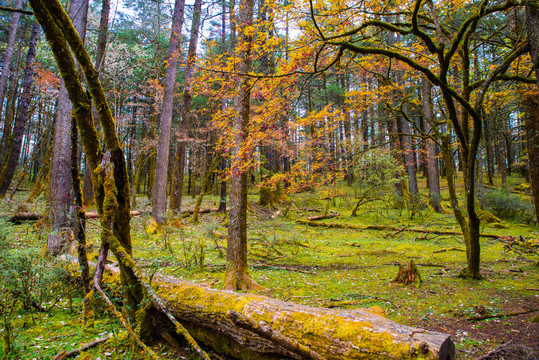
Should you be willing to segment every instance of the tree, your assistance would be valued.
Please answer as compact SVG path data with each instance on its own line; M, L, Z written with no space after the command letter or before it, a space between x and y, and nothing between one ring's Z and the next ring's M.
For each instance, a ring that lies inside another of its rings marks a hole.
M34 22L27 55L26 66L22 86L23 92L19 104L18 113L14 124L11 143L11 148L7 150L5 164L3 168L0 172L0 197L4 196L11 182L20 157L22 142L29 114L29 109L31 100L32 80L34 72L33 69L37 44L39 37L39 24Z
M74 217L72 193L71 162L71 114L73 107L67 90L65 84L61 84L59 93L54 132L53 153L51 163L51 174L55 175L50 177L50 196L51 224L53 232L47 239L47 251L53 254L57 254L66 250L67 237L57 234L65 229L69 229L73 228L74 222ZM72 20L76 30L80 35L83 42L85 38L88 7L88 0L71 0L69 8L69 16Z
M100 74L100 81L102 77L102 69L105 58L107 43L109 22L110 4L110 0L103 0L99 26L99 30L95 63L96 72L97 70ZM93 203L93 186L90 171L90 167L86 161L83 186L83 201L85 204L89 204ZM97 119L97 114L94 107L93 112L94 119Z
M161 113L161 120L157 151L155 175L155 183L153 191L152 206L152 218L159 224L164 223L164 215L166 211L168 169L169 157L169 149L174 100L174 89L176 81L177 66L180 49L181 30L183 23L185 0L176 0L174 8L167 66L163 102Z
M486 75L485 79L472 86L470 84L470 66L471 38L484 18L491 15L500 14L518 4L509 2L489 6L486 0L478 4L466 4L473 13L464 18L442 18L432 2L419 0L406 4L405 17L394 23L378 20L381 15L393 11L390 7L380 9L381 13L375 11L361 13L361 23L345 30L340 25L333 33L327 33L324 27L329 20L318 15L325 11L324 7L316 6L310 1L310 8L312 27L310 31L317 36L320 43L318 54L331 51L335 55L332 61L322 65L317 63L322 56L318 56L314 66L315 71L328 68L341 61L345 53L367 55L371 54L397 60L421 75L439 89L445 107L446 119L446 131L441 137L444 159L449 170L447 177L453 211L456 219L463 233L466 246L467 267L461 272L461 276L480 280L480 248L479 235L480 223L475 204L476 190L475 186L476 164L482 129L482 106L485 95L493 82L504 77L513 61L526 52L526 43L518 44ZM462 211L456 191L452 166L452 130L456 135L459 149L461 150L465 189L465 203L466 211ZM377 39L370 37L372 33L381 31L406 37L408 43L422 48L422 58L416 59L415 52L404 48L392 48ZM454 87L451 76L453 69L459 61L462 61L461 88ZM436 67L424 65L427 60ZM472 91L476 91L475 98L471 98Z
M539 101L537 93L533 96L528 96L525 104L527 108L526 127L528 154L533 201L535 205L536 219L539 223ZM529 1L526 7L528 39L529 45L529 52L531 57L532 65L536 78L536 87L539 92L539 3L536 1Z
M19 28L19 20L22 13L14 12L12 16L11 24L10 29L6 46L6 51L3 60L2 68L2 72L0 78L0 114L2 114L3 107L5 95L7 89L7 85L8 81L11 63L13 56L15 48L15 41L17 37L17 33ZM21 9L22 7L23 0L16 0L15 9Z
M441 200L438 161L437 157L436 144L434 140L435 135L432 130L432 123L435 127L433 116L433 110L431 90L432 87L430 82L423 78L421 82L422 88L423 109L425 121L425 132L427 136L426 152L427 164L427 181L429 189L429 202L430 204L436 212L441 212L441 206L440 202Z
M234 134L234 146L232 150L232 156L230 186L230 204L227 249L227 256L224 288L232 290L253 290L261 287L249 276L247 262L247 230L246 226L247 214L247 204L248 170L243 164L244 158L250 156L249 151L246 147L250 117L251 88L252 84L250 79L247 75L252 69L252 49L255 30L253 23L254 0L241 0L239 7L238 20L240 36L237 50L239 54L238 72L245 75L239 75L236 80L237 94L234 101L235 115L232 126Z
M185 80L183 92L182 103L180 109L180 116L179 137L176 149L172 178L170 201L170 210L177 213L181 210L183 186L183 179L185 164L186 141L188 136L187 132L191 108L193 75L197 49L201 19L201 0L195 0L193 17L187 57L187 63L185 69Z

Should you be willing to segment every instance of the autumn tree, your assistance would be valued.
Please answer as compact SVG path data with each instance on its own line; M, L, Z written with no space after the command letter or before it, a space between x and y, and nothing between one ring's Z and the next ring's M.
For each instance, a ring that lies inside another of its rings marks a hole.
M526 52L526 43L520 43L507 51L505 55L487 75L473 87L468 85L473 74L470 73L470 54L473 50L470 39L487 16L501 15L506 10L517 5L513 2L491 5L485 0L478 4L465 4L470 14L463 18L456 16L450 19L441 16L436 4L419 0L401 5L399 9L392 8L390 4L382 4L375 6L367 13L355 8L359 22L347 29L336 27L334 32L329 30L329 18L321 16L333 12L310 0L311 24L310 30L321 44L317 53L333 52L333 60L328 64L314 64L315 70L334 65L338 61L343 62L345 54L367 55L372 54L397 60L423 76L439 90L445 107L446 121L445 133L440 134L445 163L448 168L447 177L453 212L463 232L466 246L467 266L462 272L462 276L477 279L481 278L480 269L480 248L479 235L480 223L477 213L475 198L476 194L475 182L477 157L482 131L482 108L484 97L492 83L510 74L511 63ZM458 146L461 151L465 188L465 212L461 209L455 186L452 153L452 131L456 134ZM370 36L374 32L385 32L405 37L410 44L422 49L420 58L411 48L393 48L384 42ZM380 15L403 10L403 15L398 23L380 20ZM461 84L452 79L453 70L460 62L462 65Z

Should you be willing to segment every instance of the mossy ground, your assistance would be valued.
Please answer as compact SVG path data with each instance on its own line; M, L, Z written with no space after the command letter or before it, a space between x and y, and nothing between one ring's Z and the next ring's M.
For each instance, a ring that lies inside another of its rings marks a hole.
M521 343L539 350L539 324L528 322L536 313L472 322L467 319L478 314L501 314L539 308L539 255L536 248L517 244L510 246L498 239L481 238L483 281L457 279L459 272L465 265L464 245L461 236L391 230L362 230L314 227L298 224L295 220L323 213L327 207L340 213L341 217L320 221L362 226L375 224L432 230L459 230L452 214L436 214L427 208L420 207L395 209L391 200L376 201L363 205L355 218L348 217L357 200L353 188L341 187L337 198L322 200L319 192L308 192L290 196L291 204L281 206L280 212L256 206L257 191L254 187L249 195L250 207L248 226L250 271L254 279L266 289L262 294L307 305L350 308L381 307L389 318L401 323L450 333L455 341L459 359L470 359L483 354L506 342ZM133 247L138 264L148 275L156 271L220 288L223 284L226 238L226 216L212 213L202 214L200 223L190 223L189 218L171 217L160 233L148 234L149 214L132 219ZM93 330L85 332L82 326L80 299L75 299L72 310L66 306L66 300L61 298L48 314L19 311L14 321L14 358L47 359L62 350L68 351L107 333L122 333L121 326L105 311L98 316ZM17 247L16 241L27 247L42 248L47 230L34 229L33 224L12 225L2 218L0 226L7 234L5 242ZM131 349L129 342L119 337L89 351L90 358L141 358L140 351ZM483 228L483 233L538 239L539 231L535 225L507 221L509 229ZM417 264L423 281L419 286L390 283L397 273L398 265L412 259ZM94 244L94 252L98 247L98 220L90 220L88 228L88 242ZM205 197L203 207L217 207L219 197L210 195ZM3 203L1 213L6 214L14 212L17 205ZM192 208L195 199L185 197L184 208ZM141 197L138 201L140 208L149 207L149 201ZM20 193L14 203L22 201L26 194ZM170 353L171 349L159 348L158 352ZM516 187L522 180L511 179Z

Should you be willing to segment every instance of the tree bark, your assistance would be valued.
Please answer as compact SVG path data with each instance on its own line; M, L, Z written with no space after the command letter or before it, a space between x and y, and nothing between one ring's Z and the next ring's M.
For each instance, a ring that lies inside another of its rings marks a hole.
M38 23L34 22L27 55L26 65L22 87L23 91L21 98L19 102L19 107L13 130L11 148L7 152L7 158L4 167L1 172L0 177L0 197L4 197L7 190L11 182L19 160L24 132L25 131L32 94L31 94L33 74L33 65L35 58L36 49L40 28Z
M11 24L7 42L5 54L3 59L2 72L0 78L0 114L2 114L3 107L7 86L12 58L14 53L15 46L15 42L19 26L19 20L22 13L14 12L12 16ZM14 6L15 9L21 9L22 4L24 0L17 0Z
M185 82L183 92L182 104L180 111L181 116L178 143L176 149L172 179L170 199L170 210L174 212L181 211L183 187L183 180L185 165L185 161L186 141L188 137L187 131L189 122L192 94L191 96L194 63L195 64L201 17L201 10L202 0L196 0L194 6L194 10L188 52L187 65L185 69Z
M164 94L161 116L160 133L159 133L157 150L155 174L155 182L153 190L152 207L152 218L159 224L164 223L164 216L166 212L167 188L168 167L169 159L169 149L172 119L174 103L174 89L176 81L177 66L180 50L181 31L183 23L185 0L176 0L174 10L168 57L168 64L166 74Z
M260 287L249 275L247 264L247 235L246 231L247 207L248 170L244 167L242 158L250 155L246 145L248 137L248 127L250 120L251 82L247 76L238 77L236 84L238 91L234 101L234 105L237 112L232 127L234 134L234 146L231 152L232 156L230 187L230 204L227 249L227 257L224 288L232 290L246 290ZM254 0L241 0L239 8L238 22L240 26L240 45L244 51L240 52L239 59L238 72L245 75L251 71L252 63L251 56L254 34L246 31L253 23L253 16Z

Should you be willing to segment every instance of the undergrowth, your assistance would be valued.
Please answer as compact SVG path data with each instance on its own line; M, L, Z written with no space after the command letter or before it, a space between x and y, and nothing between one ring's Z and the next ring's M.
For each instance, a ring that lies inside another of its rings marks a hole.
M522 223L521 211L504 215L494 210L501 193L494 193L486 203L489 210L508 221L509 229L483 228L483 232L499 235L501 239L481 238L483 281L457 279L458 272L465 266L465 248L461 236L437 234L437 230L460 231L451 214L438 214L431 212L420 198L415 205L398 207L379 193L360 205L354 218L350 214L364 190L343 187L330 200L321 198L315 190L290 196L286 213L256 206L259 194L252 188L249 197L250 207L248 225L250 271L255 280L267 289L261 293L288 301L314 306L339 307L350 309L376 306L382 308L390 319L409 325L444 331L452 331L460 359L471 359L499 345L499 339L472 336L472 330L481 331L489 326L488 321L467 325L466 329L448 325L475 315L479 309L492 315L526 305L539 306L537 288L539 273L537 248L520 245L507 239L524 239L528 241L539 239L539 231L535 225ZM47 232L36 228L32 224L12 225L5 218L0 220L0 295L2 336L10 332L11 353L6 355L6 341L2 344L1 356L10 359L49 359L61 351L68 351L108 334L115 335L112 339L86 352L87 358L137 359L142 356L126 337L121 327L103 306L97 308L95 327L88 329L82 325L80 285L66 280L71 270L41 255ZM149 215L132 218L133 246L138 265L149 277L158 272L219 288L223 283L226 249L227 219L221 214L201 214L201 223L192 224L187 219L176 218L161 232L148 234ZM339 217L321 221L327 223L340 223L357 226L376 225L392 225L392 230L365 230L313 227L295 222L331 210L340 213ZM418 286L392 283L400 264L412 259L418 266L423 282ZM100 226L96 219L88 223L88 242L94 245L89 259L96 261ZM154 350L164 358L179 358L178 352L158 344ZM216 195L205 196L203 207L215 207L220 200ZM195 200L185 197L184 208L191 208ZM497 319L500 328L506 326L503 319ZM519 204L512 197L506 204ZM422 229L428 232L413 232L408 229ZM8 212L5 203L1 211Z

